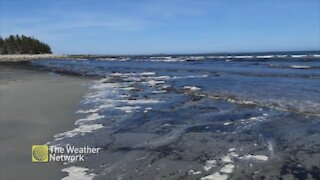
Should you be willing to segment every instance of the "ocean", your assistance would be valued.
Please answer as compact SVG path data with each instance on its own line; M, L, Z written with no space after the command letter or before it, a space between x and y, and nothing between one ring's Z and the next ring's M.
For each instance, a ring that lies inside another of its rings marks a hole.
M55 135L48 144L56 146L73 145L79 147L88 146L101 148L101 152L86 157L84 162L67 163L62 171L69 173L66 178L109 179L274 179L320 179L320 52L287 52L283 53L180 55L128 56L100 56L90 57L79 60L33 60L32 65L60 74L67 74L93 77L89 93L84 96L81 102L81 107L77 112L81 118L75 120L75 129Z

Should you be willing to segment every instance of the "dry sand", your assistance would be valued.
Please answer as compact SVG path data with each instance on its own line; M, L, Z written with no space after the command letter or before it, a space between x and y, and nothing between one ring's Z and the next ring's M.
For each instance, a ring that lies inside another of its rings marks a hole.
M31 163L31 146L34 144L43 144L51 140L52 135L73 129L73 123L77 118L75 112L80 103L82 96L86 93L87 89L88 79L69 76L64 76L46 72L37 71L19 67L11 67L0 65L0 158L0 179L6 180L27 179L61 179L64 175L60 170L61 164L51 162L49 163Z

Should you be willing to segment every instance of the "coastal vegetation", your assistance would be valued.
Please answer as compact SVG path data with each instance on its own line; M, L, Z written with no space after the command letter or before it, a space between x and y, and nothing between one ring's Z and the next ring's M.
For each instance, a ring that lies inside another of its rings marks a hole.
M50 54L52 53L51 49L49 45L43 42L32 37L30 37L23 35L11 35L6 38L2 38L0 35L0 54Z

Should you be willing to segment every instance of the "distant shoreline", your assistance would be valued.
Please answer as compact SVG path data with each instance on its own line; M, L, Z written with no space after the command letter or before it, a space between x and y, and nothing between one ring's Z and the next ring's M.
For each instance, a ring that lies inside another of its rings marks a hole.
M67 55L63 55L45 54L9 54L7 55L0 55L0 62L14 62L29 61L39 59L61 59L69 57Z
M123 61L124 59L141 57L139 58L163 58L167 59L188 57L187 59L193 58L199 56L204 56L210 59L269 59L279 58L283 59L300 58L311 60L309 59L315 59L320 58L320 51L293 51L291 52L287 52L253 53L236 53L214 54L175 54L141 55L106 55L84 54L72 54L68 55L46 54L0 54L0 62L26 62L34 60L53 59L76 60L85 60L93 58L99 60L119 60Z

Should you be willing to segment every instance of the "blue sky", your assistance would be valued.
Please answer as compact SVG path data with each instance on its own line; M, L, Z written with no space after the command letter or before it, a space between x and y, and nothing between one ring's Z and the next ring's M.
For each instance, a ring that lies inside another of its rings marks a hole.
M23 34L35 37L48 43L56 54L77 54L81 53L98 54L140 54L163 53L188 53L268 51L301 50L320 50L320 0L315 0L0 0L0 32L2 37L11 34Z

